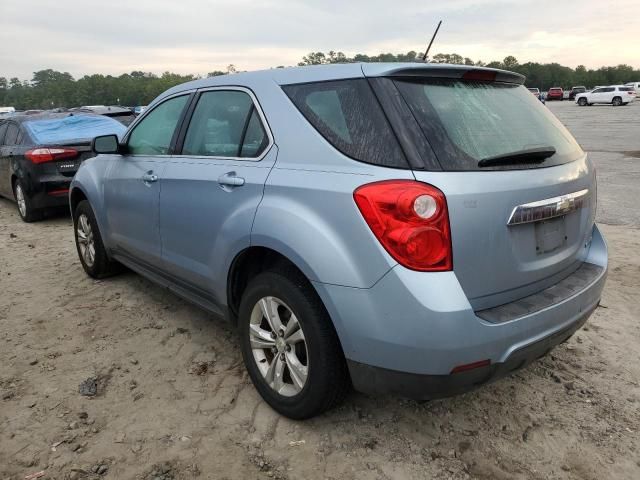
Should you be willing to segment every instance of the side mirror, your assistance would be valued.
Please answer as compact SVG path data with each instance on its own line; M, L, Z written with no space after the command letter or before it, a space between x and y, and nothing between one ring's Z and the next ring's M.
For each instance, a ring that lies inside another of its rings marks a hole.
M93 152L97 154L114 154L119 152L119 141L117 135L111 134L113 135L106 135L95 137L92 141L91 147Z

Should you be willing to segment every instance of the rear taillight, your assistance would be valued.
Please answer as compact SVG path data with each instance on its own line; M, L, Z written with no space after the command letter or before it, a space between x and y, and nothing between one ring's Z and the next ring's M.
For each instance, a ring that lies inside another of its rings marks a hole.
M365 220L378 240L394 259L407 268L420 271L446 271L452 269L452 253L449 222L446 198L440 190L430 185L410 180L392 180L372 183L359 187L354 193L354 199Z
M37 148L28 151L25 153L25 157L35 164L38 164L53 161L78 157L78 151L71 148Z

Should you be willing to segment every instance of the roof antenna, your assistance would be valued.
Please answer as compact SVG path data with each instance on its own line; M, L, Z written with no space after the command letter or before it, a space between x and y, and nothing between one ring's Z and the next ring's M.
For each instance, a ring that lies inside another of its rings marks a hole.
M422 58L423 63L424 62L428 62L427 57L434 40L437 34L442 23L442 20L440 20L431 39L427 48Z

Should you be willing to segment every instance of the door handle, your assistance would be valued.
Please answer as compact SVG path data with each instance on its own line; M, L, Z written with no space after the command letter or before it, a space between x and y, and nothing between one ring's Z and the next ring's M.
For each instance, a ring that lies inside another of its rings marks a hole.
M245 179L236 175L236 172L231 171L222 175L218 178L218 183L223 187L237 187L241 186L245 184Z
M153 171L149 171L142 175L142 180L146 183L150 183L157 182L158 178L158 176L154 174L153 175Z

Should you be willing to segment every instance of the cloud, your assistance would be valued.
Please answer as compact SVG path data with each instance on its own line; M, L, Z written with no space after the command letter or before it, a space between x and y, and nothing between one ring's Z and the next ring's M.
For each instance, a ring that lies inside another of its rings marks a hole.
M251 0L114 0L107 2L72 0L1 0L0 11L0 76L30 78L33 71L46 68L68 71L75 76L96 72L117 74L133 70L203 74L234 62L241 70L295 64L309 51L341 50L348 54L360 53L401 52L423 49L439 19L445 20L432 52L455 52L467 57L489 61L514 55L521 61L555 61L572 66L584 64L590 67L626 63L639 67L635 40L640 22L637 0L617 0L615 8L604 8L593 0L556 2L549 0L530 1L452 0L445 2L370 0L337 1ZM619 16L620 11L633 12L626 16Z

